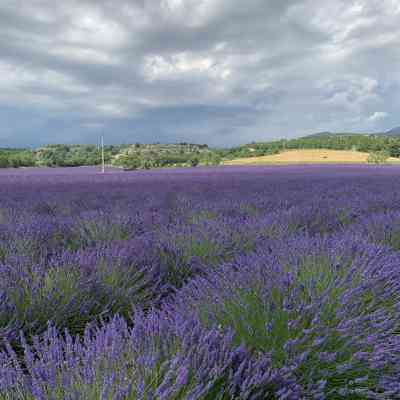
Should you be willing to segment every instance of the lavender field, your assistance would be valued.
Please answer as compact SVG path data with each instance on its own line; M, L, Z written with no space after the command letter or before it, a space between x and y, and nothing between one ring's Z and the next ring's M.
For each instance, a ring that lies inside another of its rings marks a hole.
M123 172L111 169L103 175L91 168L6 170L0 171L0 400L45 400L221 399L400 399L400 166L316 166L287 167L229 167Z

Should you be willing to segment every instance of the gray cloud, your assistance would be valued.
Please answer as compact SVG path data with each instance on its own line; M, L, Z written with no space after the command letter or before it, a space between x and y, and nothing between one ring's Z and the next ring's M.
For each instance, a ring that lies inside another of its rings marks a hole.
M321 130L383 130L399 124L396 111L400 104L400 7L397 0L278 0L240 0L67 0L63 2L31 0L22 6L17 1L5 0L0 3L0 115L5 123L0 128L0 145L35 145L50 142L92 142L103 132L110 142L192 141L217 145L232 145L251 141L294 136Z

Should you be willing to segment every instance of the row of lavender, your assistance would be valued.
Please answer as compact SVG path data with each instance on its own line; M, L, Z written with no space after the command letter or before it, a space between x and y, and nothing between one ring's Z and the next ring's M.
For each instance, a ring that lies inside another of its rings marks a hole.
M0 176L0 400L29 399L267 399L400 399L400 169L396 167L307 167L228 168L121 173L109 171L104 175L90 169L2 172Z

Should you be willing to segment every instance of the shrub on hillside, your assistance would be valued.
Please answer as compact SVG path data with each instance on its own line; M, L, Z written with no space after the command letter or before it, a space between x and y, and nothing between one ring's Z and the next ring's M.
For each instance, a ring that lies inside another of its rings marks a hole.
M386 164L390 156L389 152L385 150L381 150L383 151L377 151L369 153L367 160L368 163L377 164Z

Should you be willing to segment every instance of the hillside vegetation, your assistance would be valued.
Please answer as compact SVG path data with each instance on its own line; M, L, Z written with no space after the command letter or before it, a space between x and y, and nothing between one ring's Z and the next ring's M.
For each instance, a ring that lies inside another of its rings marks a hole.
M224 150L222 155L226 159L233 159L247 157L256 157L275 154L292 149L321 149L344 150L349 150L369 153L383 151L388 152L391 157L400 157L400 136L394 136L357 134L346 133L334 134L327 132L323 132L314 135L288 140L280 140L268 142L261 142L248 144L233 148Z
M124 149L112 159L112 163L125 169L145 169L161 167L188 166L196 166L200 164L205 165L217 165L220 161L220 156L206 145L200 145L187 143L173 144L164 144L147 145L136 143L138 144L128 146Z
M249 165L272 164L312 164L316 163L329 164L363 164L373 162L369 153L349 150L312 149L301 149L297 150L287 150L277 154L264 156L241 158L230 160L224 162L225 165ZM385 162L392 163L400 163L400 158L389 157L383 161Z
M167 167L181 167L203 165L218 165L222 161L226 164L249 164L270 162L274 163L287 162L343 162L356 163L389 161L388 157L400 158L400 136L392 136L384 134L357 134L347 133L333 134L329 132L323 132L297 139L253 143L225 149L214 149L205 144L180 143L174 144L140 144L109 145L104 147L106 164L116 166L128 170ZM90 145L70 145L54 144L35 149L0 149L0 168L15 167L43 166L52 167L99 165L102 161L100 146ZM307 150L318 149L314 156L305 156L312 153L304 153L293 161L295 153L285 154L288 150ZM320 149L343 151L347 154L327 155ZM289 156L289 160L284 159ZM238 159L242 161L233 161Z
M104 147L104 156L106 164L128 169L145 169L158 167L179 166L214 165L219 164L220 156L216 151L209 149L207 145L202 145L186 143L172 144L143 144L137 143L130 145L110 145ZM51 167L69 167L89 165L99 165L102 161L101 149L94 145L63 145L58 144L44 146L35 150L25 149L0 149L0 168L40 166Z

